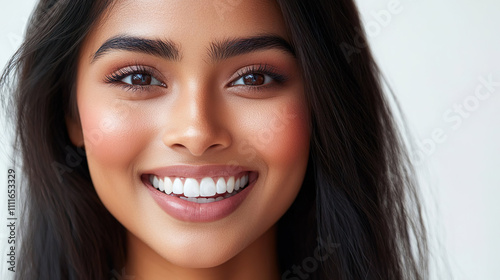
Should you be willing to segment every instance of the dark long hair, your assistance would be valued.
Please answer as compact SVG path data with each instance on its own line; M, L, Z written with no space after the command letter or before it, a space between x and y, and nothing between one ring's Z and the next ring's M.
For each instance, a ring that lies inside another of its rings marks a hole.
M312 118L310 164L301 192L292 206L279 223L282 234L278 238L281 257L282 272L295 266L302 266L302 273L311 272L311 279L427 279L427 249L426 234L418 194L412 175L412 169L405 148L403 139L397 129L396 122L381 88L381 75L368 47L357 9L352 0L318 0L314 1L278 0L302 69ZM314 261L310 259L315 253L316 247L330 257L325 260L316 260L318 267L314 269ZM330 238L335 246L326 244ZM298 251L292 244L302 247Z
M427 242L416 186L412 178L412 170L405 147L382 89L380 74L370 52L353 0L316 0L312 1L290 0L277 0L280 7L302 71L312 122L311 148L308 168L299 196L278 223L278 253L283 279L425 279L427 274ZM65 118L74 113L74 88L77 60L80 45L97 19L110 5L109 1L75 0L41 0L31 17L24 43L11 60L2 76L2 84L6 88L14 75L12 103L15 109L16 143L22 153L23 171L26 179L27 213L21 218L25 221L16 279L104 279L119 277L126 260L125 230L104 207L93 188L85 158L85 152L71 144L65 124Z

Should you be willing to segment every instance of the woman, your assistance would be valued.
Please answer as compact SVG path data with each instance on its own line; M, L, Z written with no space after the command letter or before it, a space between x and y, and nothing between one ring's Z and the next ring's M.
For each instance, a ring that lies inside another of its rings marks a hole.
M380 86L378 71L363 37L356 7L352 1L252 1L179 1L40 1L31 20L26 38L3 77L16 73L15 95L17 132L28 190L28 211L17 279L190 279L426 279L426 245L419 205L403 146Z

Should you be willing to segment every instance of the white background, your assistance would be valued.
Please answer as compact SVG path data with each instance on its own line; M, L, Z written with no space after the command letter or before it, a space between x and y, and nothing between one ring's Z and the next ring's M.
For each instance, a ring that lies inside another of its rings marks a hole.
M439 1L423 0L357 0L362 15L374 55L399 101L413 134L419 161L418 165L424 196L429 214L433 251L439 266L434 271L434 279L499 279L497 268L500 261L500 137L500 84L493 88L489 95L480 100L474 95L477 87L481 86L481 77L500 83L500 1L490 0L443 0ZM4 65L20 43L27 19L34 5L34 0L23 0L12 2L3 1L0 13L0 65ZM2 279L10 279L6 265L7 255L7 208L6 201L7 169L11 166L6 155L9 149L2 118L2 140L0 144L0 273ZM465 109L461 116L456 110L458 105ZM480 92L488 93L483 86ZM437 133L441 136L432 138Z

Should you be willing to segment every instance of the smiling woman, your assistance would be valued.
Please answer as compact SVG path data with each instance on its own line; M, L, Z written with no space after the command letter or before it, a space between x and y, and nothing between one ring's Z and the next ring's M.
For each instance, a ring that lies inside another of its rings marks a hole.
M277 6L271 2L255 7L249 1L223 21L196 5L175 1L159 1L153 10L138 10L139 3L116 3L87 36L80 51L75 88L78 114L69 118L70 137L74 145L85 147L90 175L97 194L108 211L127 229L128 273L148 280L172 274L183 280L185 268L193 268L189 273L200 279L243 278L262 279L279 277L278 266L274 251L275 224L292 203L302 183L309 153L309 131L307 105L300 72L290 44L284 39L287 35L284 23L276 24L280 14ZM285 123L280 133L272 132L263 146L258 132L267 129L271 120L285 118L286 114L294 114L294 121ZM251 159L239 150L243 143L255 154ZM97 142L91 132L100 130L104 122L106 127ZM133 12L134 25L127 24ZM114 110L118 104L127 110ZM247 268L233 271L234 267ZM173 12L171 17L162 16Z
M39 1L23 44L1 80L5 82L12 73L17 85L14 97L18 138L24 161L29 217L25 232L17 279L105 279L131 276L142 279L425 279L426 245L419 204L404 151L379 84L378 72L367 47L346 56L340 45L359 43L360 21L352 1L241 1L222 18L208 1L144 1ZM86 158L77 164L68 160L78 153Z

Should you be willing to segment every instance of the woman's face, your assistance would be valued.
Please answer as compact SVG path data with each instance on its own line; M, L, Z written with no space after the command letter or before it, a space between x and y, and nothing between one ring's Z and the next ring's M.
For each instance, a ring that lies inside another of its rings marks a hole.
M213 267L233 258L271 229L295 199L304 178L309 150L309 122L302 78L278 7L273 1L187 1L146 0L142 1L116 1L86 39L81 49L76 86L80 123L69 121L70 136L75 144L84 144L92 181L103 204L129 232L129 246L144 246L170 263L186 267Z

